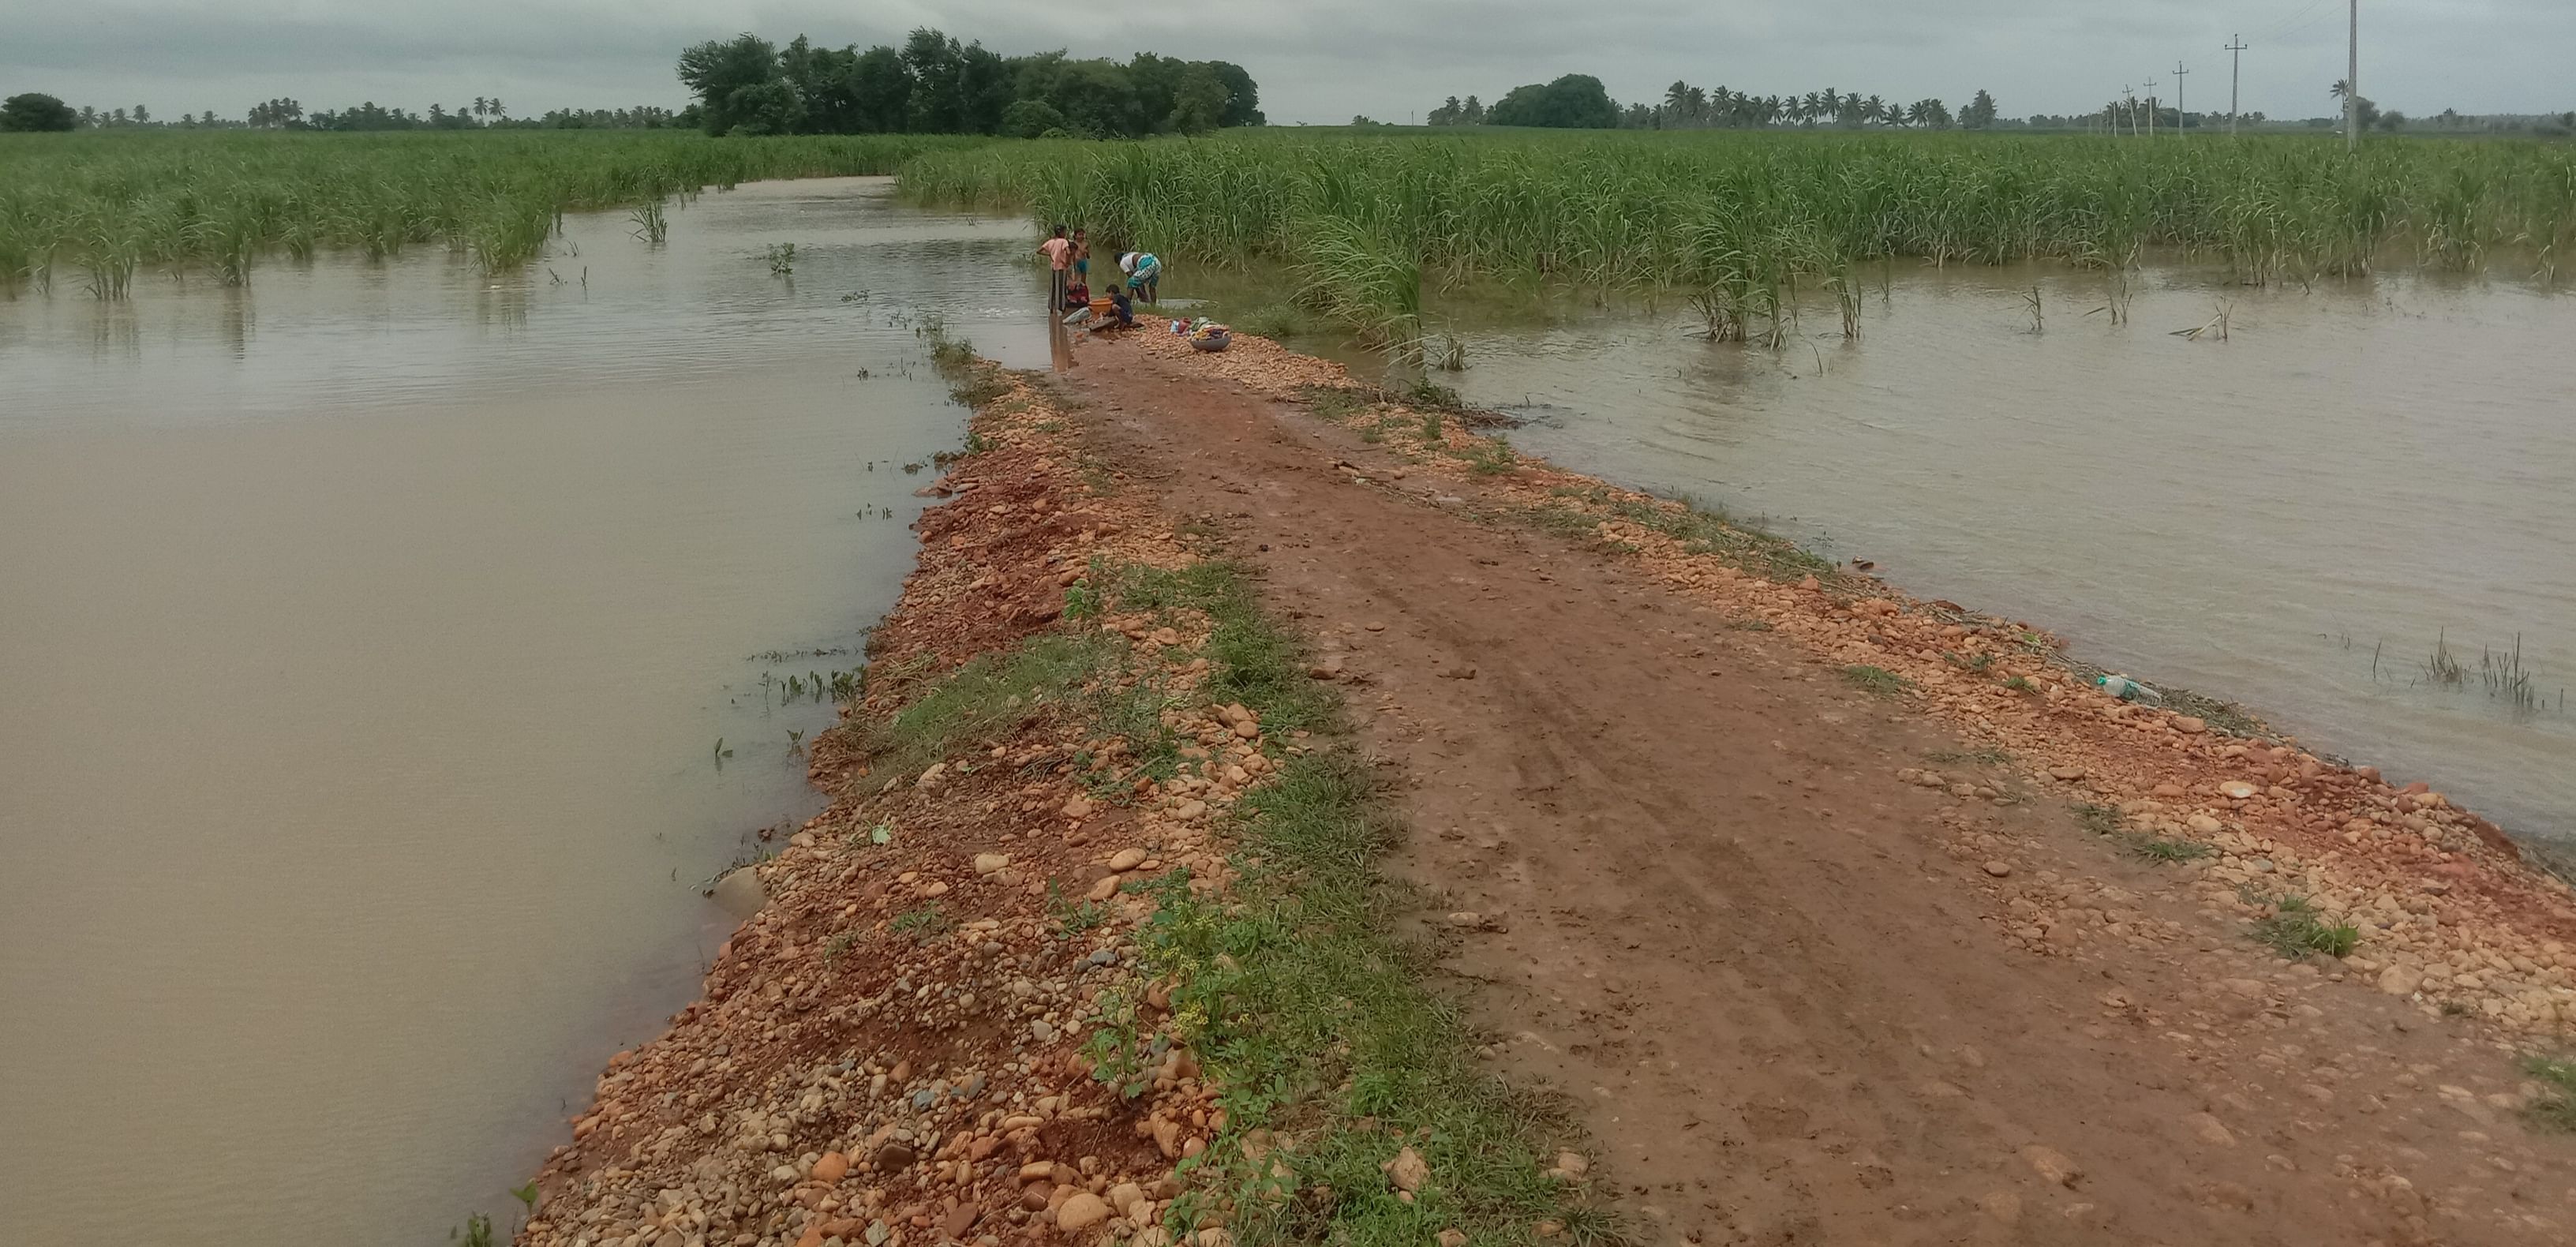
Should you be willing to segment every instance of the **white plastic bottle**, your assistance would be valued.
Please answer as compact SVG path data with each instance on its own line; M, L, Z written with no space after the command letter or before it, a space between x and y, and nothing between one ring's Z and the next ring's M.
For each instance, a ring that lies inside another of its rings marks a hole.
M2107 674L2096 677L2095 683L2098 688L2121 700L2137 702L2149 705L2161 705L2163 698L2154 689L2124 675Z

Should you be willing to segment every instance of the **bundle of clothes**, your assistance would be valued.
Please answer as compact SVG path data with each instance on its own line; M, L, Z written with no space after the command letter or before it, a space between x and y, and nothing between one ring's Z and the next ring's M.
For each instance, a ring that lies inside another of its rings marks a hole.
M1231 332L1229 326L1202 317L1188 322L1176 317L1170 323L1170 331L1177 336L1185 336L1195 348L1212 351L1222 350L1230 344Z

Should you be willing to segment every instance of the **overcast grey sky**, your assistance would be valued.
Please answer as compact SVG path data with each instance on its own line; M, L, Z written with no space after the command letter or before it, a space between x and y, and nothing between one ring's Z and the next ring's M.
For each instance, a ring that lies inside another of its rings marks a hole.
M1674 0L1292 0L1283 4L1123 3L1107 6L1033 0L877 0L856 4L746 0L0 0L0 95L39 89L80 104L241 115L254 101L285 94L315 109L369 100L412 108L497 95L523 116L555 107L686 103L671 64L684 44L750 29L781 42L801 31L826 44L890 42L923 23L1010 54L1049 49L1122 57L1138 50L1240 62L1257 78L1272 122L1345 122L1356 112L1398 122L1454 93L1496 97L1512 86L1573 71L1598 75L1620 101L1655 98L1674 78L1762 93L1802 93L1828 86L1908 100L1930 95L1956 103L1987 87L2007 115L2082 111L2153 76L2167 99L2177 57L2188 65L2186 105L2224 108L2230 34L2245 35L2244 108L2284 116L2324 115L2327 85L2343 75L2345 0L1816 0L1796 5ZM2576 110L2576 0L2363 0L2363 93L2408 113Z

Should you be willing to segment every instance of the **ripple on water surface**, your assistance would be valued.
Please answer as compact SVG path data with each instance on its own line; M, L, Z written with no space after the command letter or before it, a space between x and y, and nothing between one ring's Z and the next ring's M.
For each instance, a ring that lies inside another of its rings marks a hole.
M345 260L255 267L249 289L144 281L131 304L101 306L72 294L0 303L0 533L0 876L17 885L0 918L0 1192L16 1242L435 1243L475 1207L502 1213L611 1049L654 1034L730 924L696 889L744 848L743 834L813 808L790 739L832 719L811 700L784 706L762 679L846 669L912 562L913 463L958 443L963 427L914 330L931 310L1014 364L1047 359L1026 223L899 211L877 181L751 185L674 208L668 246L647 248L617 215L571 216L553 254L526 273L494 278L432 246L379 266ZM795 242L793 281L769 273L767 245ZM180 1157L136 1182L136 1156Z
M1870 558L1899 586L2020 617L2068 634L2087 658L2245 702L2319 746L2435 783L2524 835L2569 845L2576 829L2576 714L2558 709L2562 688L2576 690L2576 514L2564 501L2576 469L2576 374L2563 361L2576 332L2576 299L2500 284L2397 278L2311 291L2227 290L2169 273L2138 295L2126 327L2083 312L2101 303L2098 277L2045 268L1904 273L1868 303L1860 342L1810 335L1777 352L1697 340L1684 320L1607 314L1546 326L1468 325L1468 371L1449 379L1479 401L1543 413L1513 441L1570 467L1727 506L1836 554ZM2481 649L2506 653L2517 643L2547 709L2519 714L2476 680ZM2465 688L2428 684L2425 661L2444 642L2470 667ZM2227 340L2168 334L2208 322L2219 306L2231 312ZM2033 334L2024 294L2042 289L2046 331Z

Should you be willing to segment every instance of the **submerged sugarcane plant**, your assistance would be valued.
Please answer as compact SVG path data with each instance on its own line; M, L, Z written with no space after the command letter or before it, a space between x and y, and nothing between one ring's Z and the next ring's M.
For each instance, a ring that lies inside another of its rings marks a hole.
M631 210L629 218L633 228L630 232L633 236L652 245L659 246L666 242L669 228L668 219L661 200L654 198Z

